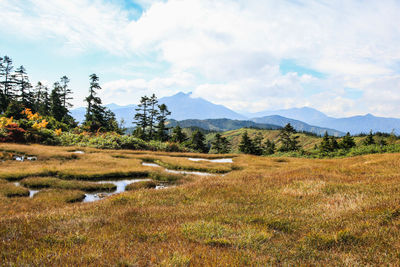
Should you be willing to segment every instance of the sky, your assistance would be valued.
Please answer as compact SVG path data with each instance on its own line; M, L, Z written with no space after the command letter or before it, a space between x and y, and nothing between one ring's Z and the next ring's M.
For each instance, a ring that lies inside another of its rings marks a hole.
M74 107L84 106L84 97L88 94L89 74L96 73L103 89L100 94L104 103L115 103L122 105L138 103L140 96L155 93L159 98L181 92L192 92L192 97L201 97L214 103L224 105L238 112L254 112L307 106L315 108L331 116L342 117L369 113L386 117L400 117L400 1L396 0L166 0L23 0L0 0L0 55L7 55L12 58L15 66L23 65L27 70L32 84L40 81L50 85L66 74L70 79L70 86L74 93Z

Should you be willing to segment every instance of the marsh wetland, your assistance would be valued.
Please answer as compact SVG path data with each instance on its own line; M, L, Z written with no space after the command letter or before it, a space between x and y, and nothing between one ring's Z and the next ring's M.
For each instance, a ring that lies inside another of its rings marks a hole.
M228 266L281 265L389 265L400 262L400 195L400 154L379 154L337 159L320 159L265 157L245 155L221 155L120 150L100 150L92 148L54 147L34 145L0 144L2 159L0 166L0 254L2 265L45 265L142 266L150 265L173 266L210 265ZM28 155L38 159L19 161L13 159L13 155Z

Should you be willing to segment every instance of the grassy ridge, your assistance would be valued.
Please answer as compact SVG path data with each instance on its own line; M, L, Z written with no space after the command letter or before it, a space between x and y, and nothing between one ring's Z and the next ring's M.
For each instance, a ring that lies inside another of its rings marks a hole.
M299 144L303 152L283 153L276 152L274 156L312 157L316 158L321 157L339 157L363 155L377 153L394 153L400 151L400 140L396 137L391 140L391 137L374 136L375 140L384 139L388 144L387 146L372 145L368 146L362 145L367 136L355 136L354 140L357 146L349 151L342 149L338 150L327 155L320 155L318 148L322 140L322 137L304 133L297 133ZM268 139L276 143L276 148L280 148L279 136L280 130L246 129L241 129L229 131L222 133L222 136L227 138L227 139L231 144L233 153L239 153L239 143L240 143L242 134L246 131L253 140L257 133L261 133L265 141ZM206 141L209 143L213 140L215 133L206 134ZM340 142L341 138L337 138L337 141Z
M279 158L240 155L234 159L234 165L239 169L222 176L191 177L178 186L162 190L134 190L113 196L98 202L68 204L69 199L66 194L74 195L76 200L81 193L69 190L51 191L30 199L0 197L0 254L4 265L85 265L108 266L112 265L217 266L319 265L334 266L399 265L400 229L400 154L379 154L340 159ZM94 151L97 159L101 156L115 164L128 165L125 161L133 163L141 159L120 158L116 163L111 156L112 151ZM76 164L85 166L90 158L80 157ZM184 158L172 158L183 165L187 163ZM12 168L20 162L2 162ZM96 171L106 173L108 165ZM117 151L128 158L135 155ZM159 156L149 152L147 157L154 158ZM6 172L6 168L0 168L0 173ZM32 164L43 165L38 161ZM143 170L139 163L138 170Z

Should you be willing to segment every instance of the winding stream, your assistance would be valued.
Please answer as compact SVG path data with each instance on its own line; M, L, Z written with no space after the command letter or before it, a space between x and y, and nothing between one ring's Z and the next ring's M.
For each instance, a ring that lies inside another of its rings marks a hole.
M93 182L102 184L107 183L111 183L117 186L116 191L110 192L104 192L86 193L83 202L91 202L100 200L103 198L126 191L126 186L135 182L148 181L152 179L125 179L123 180L111 180L93 181ZM182 174L190 174L203 176L212 175L216 175L214 174L205 172L191 171L172 170L170 169L164 168L164 170L171 173ZM188 160L195 161L207 161L217 163L233 163L232 159L214 159L212 160L200 158L188 158ZM162 168L164 167L154 163L150 163L142 162L143 167L144 166ZM29 190L29 197L31 198L37 193L41 190L33 190L28 188ZM160 184L162 185L157 185L155 189L163 189L169 187L169 186L165 184ZM74 151L73 153L83 154L83 151ZM21 186L19 182L13 182L17 186Z

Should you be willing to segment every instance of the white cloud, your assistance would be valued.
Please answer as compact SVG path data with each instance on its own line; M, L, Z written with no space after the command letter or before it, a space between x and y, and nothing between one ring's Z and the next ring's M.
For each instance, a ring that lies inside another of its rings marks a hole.
M80 0L59 1L31 0L25 2L0 0L2 31L8 31L34 39L51 39L62 40L64 46L83 52L93 48L117 55L158 55L154 60L158 63L167 63L170 67L160 78L155 76L149 79L128 78L104 83L106 102L116 101L118 97L125 100L135 97L151 88L161 96L173 92L192 89L195 95L240 110L257 110L307 105L319 108L331 115L348 115L357 112L373 112L378 115L400 116L396 101L400 98L399 69L395 68L400 60L400 28L398 22L400 4L397 0L336 1L300 0L296 1L284 0L259 1L255 0L174 0L164 1L144 0L136 1L146 8L139 21L130 21L128 13L117 6L117 2ZM323 79L294 73L280 74L279 64L282 59L291 59L301 65L325 74ZM357 88L365 93L359 100L346 98L344 87ZM311 87L316 93L309 93ZM151 75L148 71L143 77Z
M137 103L142 95L150 95L155 92L159 98L177 93L180 91L188 91L194 84L194 77L189 73L172 73L170 77L162 78L158 77L151 80L139 79L126 80L122 79L104 83L102 86L103 90L102 95L107 101L122 104L128 104Z
M81 51L95 48L108 51L108 52L121 54L126 52L126 44L124 28L129 22L127 13L114 4L98 0L93 1L87 0L76 0L54 1L39 0L15 1L0 0L0 10L4 13L0 17L0 22L4 31L15 34L20 37L38 41L44 41L55 39L61 42L65 46L70 49Z

